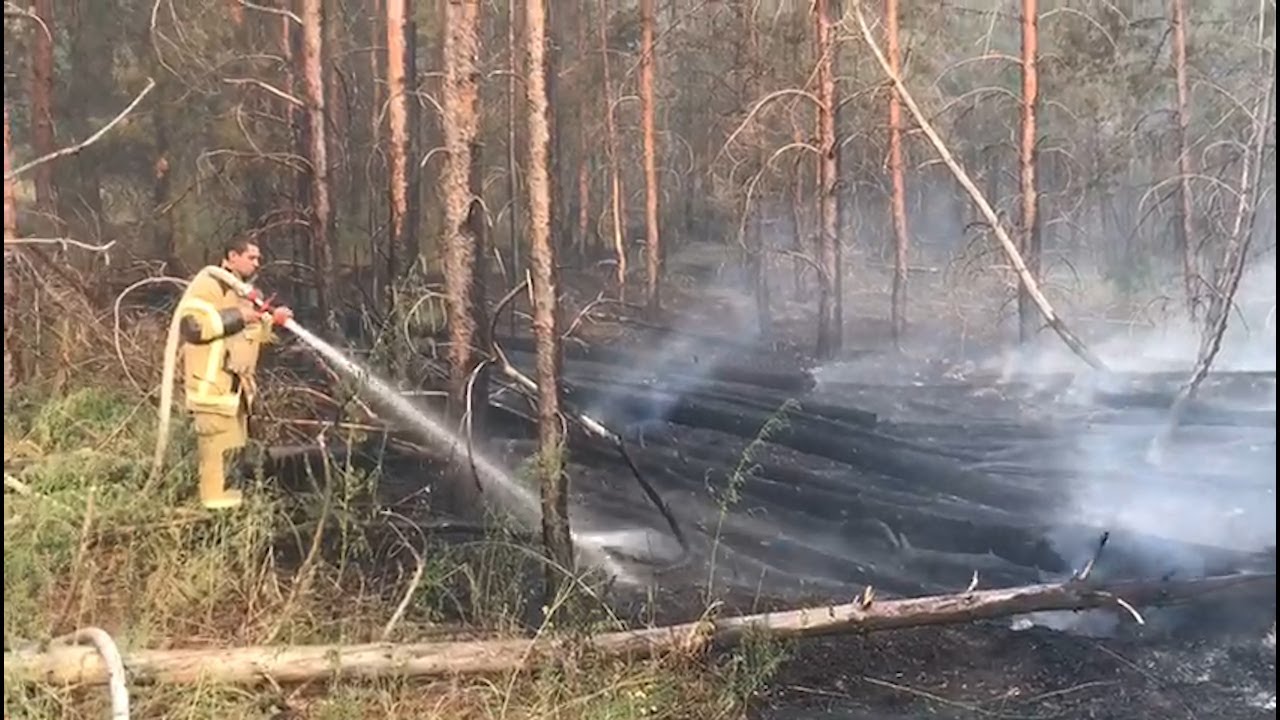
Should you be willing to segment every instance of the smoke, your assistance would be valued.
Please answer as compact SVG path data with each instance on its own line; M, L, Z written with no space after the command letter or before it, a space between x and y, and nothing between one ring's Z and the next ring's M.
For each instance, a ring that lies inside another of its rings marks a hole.
M1146 459L1146 450L1167 421L1169 404L1197 361L1201 340L1197 327L1181 312L1159 327L1114 335L1093 346L1111 369L1129 376L1106 376L1079 369L1079 361L1066 357L1061 349L1024 354L1015 364L1031 375L1064 372L1074 363L1076 372L1057 400L1088 420L1074 423L1067 441L1059 445L1053 464L1070 469L1072 476L1050 540L1060 554L1076 568L1086 563L1095 550L1085 527L1111 530L1126 563L1114 573L1187 577L1235 569L1214 561L1228 550L1250 553L1274 552L1276 537L1276 401L1275 264L1273 256L1245 275L1213 370L1159 465ZM1117 619L1112 613L1067 614L1056 612L1017 620L1090 634L1110 634Z
M665 420L680 397L707 380L732 349L715 344L707 338L724 337L744 346L754 342L759 334L753 298L742 286L741 274L735 270L727 271L722 264L723 250L713 246L692 243L670 254L667 265L690 275L673 274L667 289L667 304L679 290L669 286L681 281L698 283L698 307L681 307L680 319L671 327L674 331L660 341L652 351L636 355L625 369L611 368L609 380L634 400L623 408L618 395L611 391L596 396L586 411L588 415L638 425ZM642 402L635 402L634 386L649 386L660 392L643 396Z

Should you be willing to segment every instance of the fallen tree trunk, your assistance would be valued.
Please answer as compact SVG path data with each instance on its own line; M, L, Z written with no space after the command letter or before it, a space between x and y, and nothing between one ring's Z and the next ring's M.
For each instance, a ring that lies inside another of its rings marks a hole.
M868 593L852 603L597 635L582 642L580 649L607 657L641 657L676 651L689 652L734 644L755 631L779 637L805 637L959 623L1041 611L1074 610L1104 607L1166 605L1230 593L1275 592L1275 573L1213 577L1183 581L1135 581L1102 586L1083 582L1039 585L877 602ZM518 670L554 661L575 647L569 640L545 638L409 644L373 643L358 645L280 646L137 651L126 655L123 662L134 682L245 684L268 680L278 683L293 683L325 678L485 674ZM57 685L107 682L108 668L92 648L62 647L46 651L22 650L4 653L5 681L41 682Z

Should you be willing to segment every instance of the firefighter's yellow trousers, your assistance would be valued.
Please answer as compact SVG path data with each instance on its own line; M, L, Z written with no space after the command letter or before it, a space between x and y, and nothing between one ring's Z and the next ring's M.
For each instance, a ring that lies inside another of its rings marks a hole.
M194 424L197 437L197 446L200 499L204 507L211 510L231 509L240 505L242 501L241 491L227 488L228 459L236 460L248 442L247 415L243 408L234 416L202 412L194 414Z

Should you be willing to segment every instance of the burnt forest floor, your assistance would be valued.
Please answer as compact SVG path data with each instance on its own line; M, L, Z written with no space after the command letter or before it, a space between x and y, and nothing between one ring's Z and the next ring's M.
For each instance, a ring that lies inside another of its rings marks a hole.
M857 314L847 320L844 351L837 361L819 365L807 357L813 333L801 302L777 296L769 340L756 337L750 299L718 283L723 267L694 254L672 273L686 280L668 284L667 304L681 309L655 321L586 323L587 348L566 348L566 384L582 388L578 407L606 417L638 450L658 452L647 472L710 549L686 570L654 581L663 588L647 600L666 621L696 617L710 596L739 611L845 602L868 584L888 595L959 591L974 570L988 587L1059 579L1083 562L1098 531L1113 531L1112 554L1099 559L1100 572L1117 576L1274 571L1275 487L1274 338L1268 370L1213 375L1172 459L1160 470L1140 469L1139 459L1185 372L1175 360L1100 381L1065 362L1054 337L1040 338L1039 361L992 350L997 330L959 332L945 301L917 309L917 330L902 353L886 351L885 323ZM1151 611L1144 627L1110 613L1067 614L785 643L769 688L756 696L753 718L1242 718L1275 716L1275 652L1263 637L1274 620L1274 596L1265 604ZM634 492L617 491L629 500L610 505L613 494L581 489L586 524L614 528L644 501ZM790 435L776 442L751 430L782 399L795 399ZM594 487L629 482L618 469L597 478L585 464L575 485ZM626 398L602 385L620 380L670 395ZM775 384L746 411L727 396L760 388L757 381ZM811 427L832 432L832 448L794 439ZM787 377L803 369L819 381L806 389L786 389ZM714 421L681 403L690 398L722 411ZM854 432L866 432L867 453L845 454ZM1085 336L1108 338L1115 331L1104 322L1085 327ZM732 508L722 494L737 476ZM662 532L650 507L649 530ZM779 377L734 377L754 371ZM876 414L861 424L857 412Z

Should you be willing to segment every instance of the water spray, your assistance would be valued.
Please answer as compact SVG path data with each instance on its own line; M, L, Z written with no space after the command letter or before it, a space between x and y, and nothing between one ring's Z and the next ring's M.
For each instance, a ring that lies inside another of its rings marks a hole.
M522 522L535 527L539 520L538 501L531 491L482 454L474 452L467 441L415 406L400 393L333 346L289 318L282 325L324 358L382 400L396 416L450 451L469 457L473 471L480 482L503 496L502 506L516 510ZM175 312L170 324L165 349L157 442L148 489L158 480L167 449L172 411L176 358L179 344L181 314ZM688 559L687 541L669 510L651 486L642 479L616 435L588 418L592 433L615 440L645 493L666 519L681 548L680 564ZM220 266L209 266L203 270L223 282L241 297L253 303L262 313L270 312L270 300L254 287ZM596 562L622 577L629 576L597 543L579 533L570 531L575 545L587 551Z

